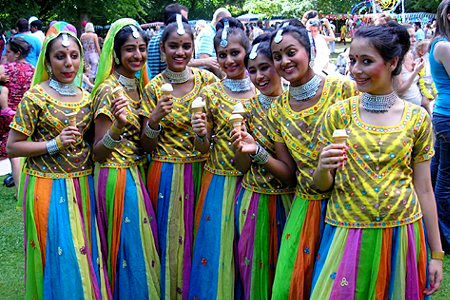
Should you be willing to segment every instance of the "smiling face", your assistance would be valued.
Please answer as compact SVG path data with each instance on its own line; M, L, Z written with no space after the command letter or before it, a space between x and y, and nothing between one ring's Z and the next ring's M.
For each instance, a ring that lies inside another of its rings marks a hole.
M272 42L272 54L275 67L278 73L289 82L293 86L298 86L305 83L310 79L311 79L314 73L309 64L309 56L304 46L290 33L284 33L281 43Z
M244 59L246 54L246 49L242 45L239 39L239 35L232 34L228 36L228 43L227 47L223 48L219 46L217 50L217 59L219 64L221 68L226 74L228 79L242 79L246 77L245 67L244 63Z
M248 68L249 76L252 82L259 91L263 94L267 96L278 96L282 93L281 78L277 73L272 60L266 56L262 54L258 54L256 58L248 61Z
M140 71L140 70L144 65L146 61L147 57L147 46L144 40L141 36L135 38L130 34L124 44L120 48L120 64L117 68L118 72L123 75L130 78L134 77L136 72Z
M373 47L369 40L364 38L357 38L352 41L349 54L350 71L356 82L357 86L360 91L376 95L381 95L390 93L393 89L392 82L392 73L398 62L398 58L396 58L391 61L386 62L374 46Z
M79 69L81 60L80 50L79 45L73 37L69 37L67 45L62 45L63 38L60 36L53 41L50 47L48 54L48 58L47 63L51 68L54 79L62 83L67 84L72 83Z
M161 50L166 56L166 61L169 69L175 72L180 72L184 70L191 59L194 49L193 43L192 39L190 35L186 33L181 36L176 33L176 31L172 31L169 35L165 42L161 46Z

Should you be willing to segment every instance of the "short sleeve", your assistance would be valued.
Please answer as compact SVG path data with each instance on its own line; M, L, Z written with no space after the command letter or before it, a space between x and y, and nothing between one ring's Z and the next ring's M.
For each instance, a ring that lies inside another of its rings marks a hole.
M431 119L427 112L422 108L418 108L416 113L420 114L417 121L414 129L415 133L415 137L412 156L413 160L413 163L418 163L426 161L431 159L434 155L433 139L433 135Z
M321 126L319 136L318 135L319 147L321 148L333 142L333 133L335 129L345 129L348 125L347 119L345 113L346 110L345 107L350 105L348 100L344 100L334 104L329 107L326 113Z
M199 37L199 40L198 55L205 54L212 56L213 56L214 52L214 50L213 37L209 35L205 34Z
M42 105L44 105L38 98L34 97L32 93L26 92L24 96L18 106L16 113L10 126L11 128L28 136L31 136L33 133L37 124L39 115L42 110Z
M144 89L142 106L141 108L140 115L149 118L154 109L155 109L157 101L156 97L155 88L153 84L149 83Z
M113 121L114 117L111 111L111 104L112 96L111 89L110 85L102 84L99 88L95 95L93 100L94 104L94 119L95 119L101 114L103 114Z

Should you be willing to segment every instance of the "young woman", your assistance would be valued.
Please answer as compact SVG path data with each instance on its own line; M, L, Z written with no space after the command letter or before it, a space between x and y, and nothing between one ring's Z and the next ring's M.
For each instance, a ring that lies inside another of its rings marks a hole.
M280 143L276 144L269 138L269 133L272 129L267 121L268 112L271 106L280 97L283 92L280 75L277 74L272 58L270 43L270 35L260 35L255 39L253 47L246 59L247 68L251 81L260 92L257 97L245 104L250 116L246 121L245 126L251 136L269 153L280 160L289 167L282 170L269 171L269 168L278 162L267 157L267 161L258 159L258 157L248 155L247 144L238 142L232 143L236 149L236 166L244 175L241 188L236 199L235 216L237 228L237 265L239 269L241 286L243 287L245 299L270 299L282 233L291 204L296 180L295 175L295 165L285 145ZM233 140L239 139L241 134L233 129ZM280 156L275 156L277 151Z
M146 69L147 45L148 39L134 20L125 18L117 21L112 24L105 41L101 55L97 77L93 92L94 100L95 137L93 146L94 158L96 162L95 179L103 251L108 258L108 269L114 298L160 299L159 279L160 267L157 246L156 220L152 205L145 186L145 179L147 159L141 145L140 137L142 122L139 114L142 106L143 82L136 79L136 73L140 71L143 76Z
M330 193L317 191L312 183L312 176L318 157L317 146L318 142L319 126L325 118L326 109L335 102L354 95L355 91L352 83L343 79L332 77L322 77L314 73L312 66L315 51L312 42L312 37L307 30L300 26L295 26L285 23L271 38L271 48L274 64L278 73L290 83L289 90L282 95L269 110L269 121L273 128L269 134L275 143L275 150L286 146L296 165L297 181L296 192L289 216L284 229L276 270L272 294L272 299L305 299L309 298L312 279L312 271L321 236L323 225L323 212ZM272 174L277 174L279 168L285 169L290 167L280 159L283 155L280 151L276 151L276 159L261 148L248 147L249 154L265 157L269 156L269 161L264 165ZM253 143L244 133L241 143ZM277 164L269 162L275 160Z
M31 50L31 45L22 38L13 38L6 44L6 55L7 63L0 66L0 78L6 78L8 79L5 85L9 92L8 95L7 102L2 104L1 107L0 117L5 129L0 135L0 157L7 157L6 151L6 144L9 132L9 125L11 122L18 105L24 94L30 87L34 71L35 71L34 67L24 59ZM16 189L16 196L19 183L20 173L20 158L10 158L12 173Z
M89 94L80 88L82 69L81 44L74 34L55 23L49 30L38 60L31 88L23 97L13 121L7 147L10 157L26 157L19 192L19 199L23 202L25 233L25 298L44 299L54 298L61 299L86 298L92 299L109 298L110 294L104 262L100 249L100 241L96 218L96 205L94 195L92 172L91 149L86 139L86 133L92 121L92 104ZM66 115L74 113L75 119Z
M450 21L449 15L450 13L450 0L443 0L438 8L437 13L436 31L430 46L430 53L429 57L432 77L437 89L437 96L433 113L432 121L436 139L435 146L435 155L432 160L432 180L438 208L440 232L444 250L446 253L450 253L450 213L450 176L450 158L448 154L450 151L450 132L449 128L450 116Z
M148 186L150 193L150 198L157 213L158 231L158 238L160 246L161 268L161 294L164 299L187 299L192 259L193 237L194 206L198 199L201 184L203 164L207 157L194 149L195 134L191 127L191 115L190 111L192 102L199 94L201 89L205 86L216 81L216 77L208 71L186 67L192 57L194 46L194 39L191 27L187 22L182 22L181 15L177 15L176 22L170 23L165 29L161 38L161 52L166 56L167 69L152 79L145 89L143 110L141 113L144 117L144 126L141 137L145 150L152 155L152 161L148 173ZM173 87L172 95L163 95L162 86L169 82Z
M353 299L422 299L433 293L439 288L442 278L442 261L444 254L441 247L437 222L436 206L430 179L430 160L433 154L431 119L424 109L398 98L393 88L393 77L400 73L403 58L410 45L407 30L393 21L385 25L362 27L356 32L350 48L350 70L362 95L343 100L329 108L320 133L322 145L328 144L322 149L314 177L314 183L319 190L332 192L327 208L325 229L319 251L319 258L315 266L312 299L346 298ZM344 130L348 136L346 144L334 142L333 135L336 129ZM424 227L431 250L431 259L427 264L427 246Z
M201 95L206 102L206 111L202 113L197 113L192 116L192 129L196 133L195 142L195 148L201 152L210 154L205 166L205 172L195 217L196 238L195 242L190 283L189 298L208 299L234 299L235 273L233 250L233 243L235 234L234 225L234 198L243 173L237 169L234 159L235 155L231 140L231 133L232 127L229 120L235 104L247 104L255 95L255 90L246 73L244 60L250 45L241 23L233 18L224 18L218 24L218 30L214 39L215 48L219 65L226 74L227 78L204 88Z

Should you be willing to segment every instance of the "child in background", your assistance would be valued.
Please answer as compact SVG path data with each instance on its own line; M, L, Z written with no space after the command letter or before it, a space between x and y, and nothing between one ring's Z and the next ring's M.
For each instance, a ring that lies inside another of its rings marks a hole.
M430 41L428 40L423 40L417 43L416 52L419 58L418 59L424 61L424 68L418 72L419 78L418 82L421 94L425 98L422 102L422 106L424 101L427 102L425 107L430 114L432 110L431 107L432 106L431 101L434 101L437 95L437 91L431 75L431 72L429 60L429 54L428 50Z

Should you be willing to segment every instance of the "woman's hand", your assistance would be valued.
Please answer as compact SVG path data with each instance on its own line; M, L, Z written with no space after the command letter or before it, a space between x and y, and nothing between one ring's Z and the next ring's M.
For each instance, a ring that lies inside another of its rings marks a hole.
M61 150L65 149L72 145L76 143L77 138L81 137L82 135L76 126L69 126L65 128L61 131L61 132L56 138L59 145L58 146L62 146L63 149L59 149ZM60 142L60 145L58 142L58 138Z
M149 124L151 128L155 129L159 128L159 124L162 118L163 118L170 113L173 107L173 97L169 95L162 95L158 102L149 119Z
M199 112L192 115L191 122L192 128L195 133L200 137L205 137L207 134L207 120L206 113L202 112Z
M421 57L421 59L417 60L414 66L414 73L417 74L424 68L424 61Z
M442 281L443 275L443 269L442 264L444 263L440 260L432 259L429 262L428 266L430 285L429 289L425 289L424 294L427 295L431 295L437 291L440 287Z
M240 130L236 130L235 127L231 132L231 137L233 148L240 152L250 154L255 154L257 150L257 146L256 142L252 136L248 133L246 129L245 124L243 124Z
M318 170L323 171L327 170L328 171L342 167L345 165L347 158L346 156L347 146L342 144L331 144L325 147L324 147L319 157Z
M117 98L112 100L112 105L111 110L116 120L117 124L119 128L123 128L126 125L127 121L127 116L128 112L127 111L128 104L128 100L125 96L121 96Z

